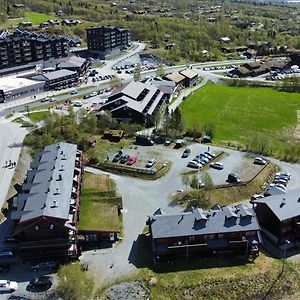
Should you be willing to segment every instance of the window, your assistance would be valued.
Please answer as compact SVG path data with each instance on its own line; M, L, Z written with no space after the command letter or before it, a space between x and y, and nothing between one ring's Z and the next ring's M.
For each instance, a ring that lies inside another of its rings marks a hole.
M189 241L194 241L195 240L195 236L190 236L189 239Z

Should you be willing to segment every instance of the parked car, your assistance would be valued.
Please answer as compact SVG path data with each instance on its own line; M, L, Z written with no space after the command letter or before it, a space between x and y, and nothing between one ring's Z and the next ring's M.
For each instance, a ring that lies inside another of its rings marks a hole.
M193 160L193 161L197 161L196 162L201 164L203 166L207 164L208 163L199 157L197 155Z
M125 155L121 156L121 157L119 161L121 163L126 163L130 158L130 156L128 155Z
M13 257L14 256L12 251L8 250L3 250L1 251L0 252L0 257Z
M278 183L275 183L275 187L276 186L284 190L286 189L286 186L282 184Z
M49 102L54 102L58 99L55 98L49 98Z
M196 161L190 161L187 165L187 167L193 168L197 168L197 169L202 167L202 164Z
M90 97L92 97L97 96L97 92L92 92L90 95Z
M37 288L48 289L52 286L53 282L52 277L48 276L41 276L39 277L34 277L29 283L29 287L33 288Z
M210 168L211 167L215 169L222 170L224 167L223 163L219 162L214 162L210 164Z
M257 157L255 158L253 163L256 164L260 165L264 165L268 162L266 160L260 157Z
M186 158L191 154L191 150L188 148L186 148L183 153L182 156L182 158Z
M206 162L207 163L211 160L209 159L205 156L202 154L199 155L195 157L198 158Z
M275 184L281 184L285 186L286 186L288 182L286 180L282 179L276 179L272 182Z
M9 267L10 268L8 263L1 263L0 266L0 273L6 273L9 271Z
M83 103L80 101L74 101L73 104L74 107L82 107Z
M156 162L156 160L155 159L152 159L148 160L148 161L146 165L147 168L149 168L153 167Z
M240 183L241 181L240 177L235 174L231 173L229 174L228 175L227 182L232 183Z
M6 280L0 280L0 292L11 292L16 291L18 287L18 283L14 281Z
M127 163L127 165L132 165L137 161L137 157L135 156L131 156Z
M83 99L87 99L91 97L90 95L84 95Z
M41 102L49 102L51 98L50 97L46 97L46 98L41 99Z
M77 90L73 90L72 92L71 90L71 95L75 95L79 93L78 92Z
M121 158L122 156L122 152L118 152L114 157L112 161L114 162L118 162Z
M279 176L280 176L288 178L290 181L291 175L292 174L285 172L278 172L274 175Z
M212 158L216 157L216 156L213 152L207 151L203 153L206 154L210 156Z
M57 265L55 261L46 261L48 262L43 262L36 264L32 266L31 267L32 271L45 270L51 270L56 268L57 266Z
M171 140L170 139L166 139L164 143L165 146L169 146L171 144Z

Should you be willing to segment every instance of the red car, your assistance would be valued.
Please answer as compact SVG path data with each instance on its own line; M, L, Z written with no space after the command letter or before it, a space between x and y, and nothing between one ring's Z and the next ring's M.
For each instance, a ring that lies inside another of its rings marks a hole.
M137 161L137 157L135 156L131 156L127 163L127 165L132 165Z

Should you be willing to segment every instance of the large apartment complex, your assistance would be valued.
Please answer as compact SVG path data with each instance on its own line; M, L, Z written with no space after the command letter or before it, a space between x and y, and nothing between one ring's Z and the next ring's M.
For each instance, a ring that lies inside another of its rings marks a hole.
M153 253L156 261L178 257L201 256L205 256L224 253L241 254L254 256L258 255L258 246L261 242L260 231L260 227L253 209L241 204L234 207L227 206L221 207L217 205L208 211L204 211L198 208L179 214L169 215L160 209L155 212L153 216L149 218L147 222L151 236Z
M34 160L31 164L31 169L28 170L26 179L22 186L21 192L14 198L11 218L15 223L15 227L12 236L17 240L20 257L23 259L28 260L51 258L58 258L67 259L76 258L78 253L76 233L79 214L79 197L81 185L82 163L82 153L78 150L76 145L61 142L56 144L46 146L43 151L37 153Z
M128 48L131 44L131 31L127 29L119 28L111 26L102 26L100 27L91 27L86 29L87 35L87 39L88 49L93 52L95 52L100 56L98 57L104 58L116 50L123 50Z
M45 60L52 58L60 58L68 55L70 47L75 46L76 42L77 41L65 36L58 36L26 30L17 29L11 34L7 34L0 37L0 69L13 67L21 65L25 65L33 62Z

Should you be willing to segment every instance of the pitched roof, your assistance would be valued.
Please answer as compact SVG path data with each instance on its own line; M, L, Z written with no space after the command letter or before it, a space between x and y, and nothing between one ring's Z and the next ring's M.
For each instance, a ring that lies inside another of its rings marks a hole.
M191 79L197 76L198 74L198 73L190 69L185 69L187 70L180 71L179 73L187 78Z
M117 105L110 111L115 111L120 109L126 106L138 112L147 114L151 115L157 106L159 102L163 97L163 93L157 88L155 86L139 82L130 82L125 86L119 89L108 97L108 101L101 108L101 110L109 110L113 102Z
M84 58L79 57L75 56L71 56L73 57L70 57L66 60L62 62L57 66L60 68L77 68L75 67L80 68L86 61L86 59Z
M267 205L277 218L281 221L298 216L300 216L300 189L295 189L290 191L289 190L286 194L276 195L270 196L253 201L253 203L258 203L256 204L262 203L266 205Z
M173 81L177 84L184 80L185 78L186 77L182 75L178 72L174 72L172 73L167 75L164 77L172 81Z
M260 228L254 210L242 204L238 205L239 206L229 207L225 206L220 209L205 211L198 209L193 209L190 211L174 215L169 215L165 214L161 215L155 215L150 218L152 235L153 239L160 238L164 238L182 236L189 236L206 234L223 233L260 230Z
M46 146L42 152L39 152L31 166L36 168L33 170L29 170L27 181L22 188L24 191L28 191L28 193L20 193L18 196L18 210L12 213L12 218L18 220L18 215L20 218L20 223L34 219L38 217L45 216L68 220L69 216L70 203L73 186L73 181L77 149L76 144L60 143Z

